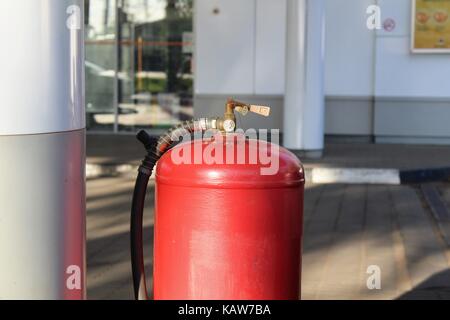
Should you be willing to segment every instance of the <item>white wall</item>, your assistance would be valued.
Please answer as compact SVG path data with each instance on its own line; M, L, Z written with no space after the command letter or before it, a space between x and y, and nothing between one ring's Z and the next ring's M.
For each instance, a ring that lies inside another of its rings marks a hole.
M450 83L447 78L450 71L450 60L449 55L435 55L412 54L410 50L411 24L411 0L327 0L326 17L327 21L326 60L326 74L325 87L327 96L357 96L396 97L412 98L416 97L427 98L445 98L450 97ZM380 6L382 15L382 22L388 18L395 19L396 27L391 33L382 29L376 32L367 29L366 24L367 15L366 8L370 5L376 3Z
M450 96L450 54L411 54L410 49L411 27L411 0L326 0L325 92L327 97L326 114L326 134L396 136L450 136L450 131L443 133L442 124L434 126L442 118L446 118L450 111L448 100ZM196 71L195 92L197 96L210 96L239 95L252 98L256 95L271 95L278 98L281 106L285 90L286 0L196 0L195 28L196 32ZM382 22L389 18L395 19L396 27L391 33L384 30L374 31L367 29L367 7L374 4L381 5ZM417 115L430 115L421 122L425 129L421 132L414 120ZM213 15L212 11L216 7L220 9L219 15ZM402 122L407 127L409 131L402 130ZM273 112L283 113L281 107Z
M445 98L450 97L450 88L444 84L449 83L450 63L449 55L432 55L410 54L411 0L326 0L326 37L325 92L327 96L354 97L434 97ZM195 30L196 34L196 73L195 90L196 94L257 94L280 95L284 94L286 29L286 0L196 0ZM366 26L366 7L377 2L382 10L382 20L393 18L396 22L396 29L392 32L368 30ZM221 11L216 16L212 13L215 7Z
M373 82L374 76L373 71L374 49L375 36L374 32L367 29L366 24L366 8L370 5L375 3L375 0L326 0L326 40L325 87L325 92L327 96L373 96L374 87Z
M256 94L279 95L284 94L285 40L286 0L195 0L195 17L194 22L196 49L195 56L195 94L223 94L230 95L245 94L252 95ZM219 10L218 14L212 13L215 8Z
M285 74L286 40L286 25L287 5L286 0L256 0L256 31L255 72L255 94L283 94L285 89Z
M195 90L196 94L254 94L283 95L285 86L286 8L286 0L195 0L196 72ZM366 28L366 9L368 5L373 4L376 0L326 0L326 94L334 96L373 96L373 68L375 33ZM211 12L217 7L221 12L216 16Z
M195 56L195 93L200 94L243 94L253 92L254 67L255 19L255 1L227 0L196 0L194 26L196 47ZM221 11L217 14L212 13L215 8Z
M382 10L383 19L389 17L395 19L397 26L395 32L378 31L376 41L376 96L381 97L407 97L411 98L415 97L428 98L450 98L450 83L449 79L450 69L450 55L446 54L413 54L410 52L411 20L411 0L378 0Z
M413 54L410 49L411 33L411 0L379 0L383 15L383 19L390 18L396 20L396 28L393 32L379 31L376 38L376 71L375 91L376 97L374 111L374 131L376 142L450 144L450 128L448 124L450 113L450 83L448 79L450 72L450 56L446 54Z

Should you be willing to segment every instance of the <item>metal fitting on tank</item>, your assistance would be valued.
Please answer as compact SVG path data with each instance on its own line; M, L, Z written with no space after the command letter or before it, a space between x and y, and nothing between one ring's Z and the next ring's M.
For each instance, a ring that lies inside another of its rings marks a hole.
M270 107L266 106L256 105L249 104L237 101L229 98L225 106L225 110L223 118L212 119L212 128L217 129L226 133L233 133L236 129L236 120L235 111L239 113L244 116L251 112L267 117L270 115Z

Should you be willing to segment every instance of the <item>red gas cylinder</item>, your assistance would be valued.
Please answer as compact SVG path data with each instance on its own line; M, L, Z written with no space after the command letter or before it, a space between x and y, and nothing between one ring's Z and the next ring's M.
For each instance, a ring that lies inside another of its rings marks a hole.
M301 249L304 180L303 168L297 157L287 150L268 142L244 139L242 144L237 143L239 135L233 134L220 139L196 140L178 145L163 156L158 163L156 173L156 190L154 256L154 299L298 299L300 291ZM219 160L212 164L210 160L205 160L209 153ZM180 156L190 160L180 164ZM273 160L269 166L267 157ZM267 170L271 164L274 168Z

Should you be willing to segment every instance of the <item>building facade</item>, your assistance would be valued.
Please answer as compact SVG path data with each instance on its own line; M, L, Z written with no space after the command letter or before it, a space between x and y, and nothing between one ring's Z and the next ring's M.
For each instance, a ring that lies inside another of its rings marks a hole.
M85 20L91 30L87 38L87 68L96 71L96 81L87 73L88 99L87 103L88 117L92 122L90 129L96 131L132 132L141 127L157 129L192 116L210 116L220 114L225 99L230 96L249 102L269 104L273 107L272 117L265 119L250 115L242 120L242 126L257 128L278 128L283 131L286 86L288 11L289 0L121 0L89 0L89 17ZM417 143L450 144L450 80L450 61L448 53L415 53L411 51L412 31L416 17L413 11L415 0L325 0L325 33L319 28L310 32L306 44L315 37L324 41L324 90L325 108L324 133L332 137L384 143ZM374 29L367 24L374 13L368 9L375 5L379 10L379 26ZM441 12L440 17L448 16L448 12ZM288 117L300 117L297 113ZM93 103L89 106L91 94Z

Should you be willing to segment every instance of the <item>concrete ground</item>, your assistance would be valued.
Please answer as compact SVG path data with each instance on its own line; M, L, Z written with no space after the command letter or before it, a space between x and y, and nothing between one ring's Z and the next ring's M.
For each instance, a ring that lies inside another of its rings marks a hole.
M129 238L129 220L131 204L131 198L134 186L134 179L130 177L117 177L113 178L104 178L88 180L87 185L87 267L88 299L133 299L130 261ZM144 226L145 257L147 265L149 279L151 282L153 223L153 214L151 206L153 202L153 189L149 187L147 206L145 211Z
M302 295L303 299L450 299L450 264L448 226L449 217L447 209L450 204L449 197L450 189L448 184L433 184L420 186L336 185L308 186L305 197L305 220L304 237ZM373 271L370 266L379 267L381 274L381 290L368 290L367 282ZM438 219L434 211L439 206L443 207L442 217Z
M433 168L450 167L450 147L444 146L408 145L386 144L344 143L327 143L324 152L322 159L302 159L306 168L313 167L320 167L363 168L377 168L414 169ZM136 139L134 135L125 135L89 134L87 138L87 146L88 162L94 164L130 164L137 165L142 159L144 155L143 147Z
M302 289L302 299L450 299L450 216L447 211L450 206L450 184L436 183L424 185L403 186L363 185L307 185L305 195L304 239ZM130 203L134 181L133 177L127 176L92 179L88 180L87 198L88 218L87 225L88 299L132 299L132 291L128 232ZM150 186L145 216L145 255L149 288L151 284L153 223L153 188ZM381 272L381 290L368 290L367 283L369 266L378 266Z
M307 184L305 192L304 242L303 253L302 298L310 299L450 299L450 183L441 182L418 185L319 185ZM126 172L116 177L93 178L88 180L87 198L88 218L87 225L88 299L132 299L132 291L128 232L132 190L137 166L145 153L133 135L114 136L89 134L87 140L88 163L104 166L127 164ZM440 146L349 144L327 143L323 159L303 161L306 168L378 168L417 169L450 167L450 147ZM153 222L153 189L150 185L145 216L145 254L149 289L151 285ZM368 290L367 282L373 270L380 271L381 289Z

